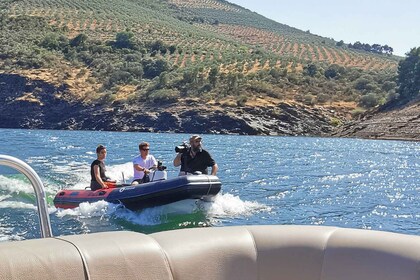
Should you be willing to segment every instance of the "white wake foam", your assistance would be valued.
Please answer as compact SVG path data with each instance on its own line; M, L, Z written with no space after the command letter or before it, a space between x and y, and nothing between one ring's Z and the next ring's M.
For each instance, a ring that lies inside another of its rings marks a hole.
M16 201L0 201L0 208L4 208L21 209L30 209L37 210L37 207L34 205L33 204Z
M0 195L0 201L6 200L7 199L13 196L9 195Z
M20 236L15 234L10 234L13 232L13 228L7 227L0 227L0 242L13 241L17 241L24 240L24 238Z
M87 202L81 203L78 207L71 209L62 209L58 208L56 212L56 216L60 218L66 216L76 216L81 218L102 217L106 215L112 215L119 206L120 205L113 204L102 200L97 202L91 203Z
M208 215L212 216L225 217L230 216L228 217L244 216L242 215L248 216L253 214L257 212L265 211L267 212L271 210L271 208L263 204L257 202L249 201L243 201L239 196L235 196L231 194L227 193L225 194L218 194L215 198L214 202L209 203L205 203L204 207L208 214Z
M26 193L34 193L33 187L32 187L30 183L25 181L21 179L14 178L10 178L2 175L0 175L0 190L2 190L6 191L10 193L21 193L19 192Z

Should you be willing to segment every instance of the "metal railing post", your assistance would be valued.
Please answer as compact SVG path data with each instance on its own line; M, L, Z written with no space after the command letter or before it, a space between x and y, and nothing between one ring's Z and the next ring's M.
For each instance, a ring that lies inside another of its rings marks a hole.
M35 171L27 164L21 160L14 157L9 156L0 154L0 165L8 166L20 172L26 176L30 181L34 189L37 201L37 205L40 224L41 237L44 238L53 236L51 226L48 210L46 195L43 184L41 180Z

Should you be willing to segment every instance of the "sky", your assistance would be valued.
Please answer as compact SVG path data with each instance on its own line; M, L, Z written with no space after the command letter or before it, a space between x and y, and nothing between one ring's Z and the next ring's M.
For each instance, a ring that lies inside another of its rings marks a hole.
M358 41L362 43L387 45L393 48L395 55L403 56L414 47L420 47L420 0L350 0L344 1L334 0L227 0L275 21L306 31L310 29L311 33L325 37L332 38L337 41L343 40L346 44Z

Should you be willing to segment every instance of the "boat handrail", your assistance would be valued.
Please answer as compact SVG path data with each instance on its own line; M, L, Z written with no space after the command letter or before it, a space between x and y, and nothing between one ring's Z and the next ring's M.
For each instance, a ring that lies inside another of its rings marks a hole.
M42 238L53 237L52 232L47 203L45 190L43 184L41 180L37 174L28 164L17 158L11 156L5 155L0 154L0 165L8 166L20 172L26 176L30 181L34 189L37 201L37 206L40 225L41 236Z

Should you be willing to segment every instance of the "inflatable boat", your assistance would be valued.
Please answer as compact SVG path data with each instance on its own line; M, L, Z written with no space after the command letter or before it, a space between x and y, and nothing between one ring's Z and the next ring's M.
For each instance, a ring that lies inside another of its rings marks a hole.
M127 208L131 210L137 210L149 207L158 206L175 202L187 199L198 199L209 200L219 192L221 188L221 182L217 176L207 175L188 175L169 179L162 179L136 185L124 184L120 185L110 184L108 189L101 189L94 191L88 189L76 190L74 189L62 190L57 193L54 199L54 205L58 208L63 208L65 209L78 207L80 203L85 202L93 203L102 200L112 203L118 203L122 204Z

